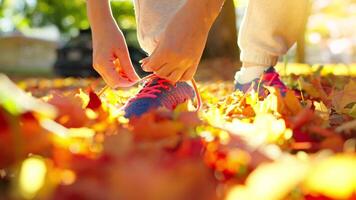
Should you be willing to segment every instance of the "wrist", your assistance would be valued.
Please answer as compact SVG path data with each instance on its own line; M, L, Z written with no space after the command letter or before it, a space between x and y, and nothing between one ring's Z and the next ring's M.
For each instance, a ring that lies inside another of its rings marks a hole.
M226 0L187 0L187 6L195 10L192 12L194 13L199 16L196 16L200 18L201 18L206 25L210 28L218 16L225 1Z
M109 0L87 0L87 9L88 17L92 30L100 30L104 28L105 27L112 25L116 25L116 23L112 14Z

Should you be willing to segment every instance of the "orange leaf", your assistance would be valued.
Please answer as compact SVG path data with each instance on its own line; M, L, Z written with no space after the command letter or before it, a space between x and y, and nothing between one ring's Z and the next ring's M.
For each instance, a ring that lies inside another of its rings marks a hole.
M48 100L48 104L49 103L57 108L58 108L59 115L56 119L57 122L68 128L79 128L84 126L87 122L89 120L86 115L85 111L82 107L82 104L80 98L75 96L76 95L65 95L58 92L53 92L52 97L52 98Z
M184 129L184 124L176 121L173 121L172 114L170 113L153 111L145 114L140 117L131 119L129 123L130 127L136 138L141 139L147 139L152 140L161 139L172 136L175 136L181 133Z
M294 92L295 91L288 90L285 97L284 96L284 100L283 98L286 108L290 113L291 115L295 115L301 112L302 108L301 104L299 100L296 96Z

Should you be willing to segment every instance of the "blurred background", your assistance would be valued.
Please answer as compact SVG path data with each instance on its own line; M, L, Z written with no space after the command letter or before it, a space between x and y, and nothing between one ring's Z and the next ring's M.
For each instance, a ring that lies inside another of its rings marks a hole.
M85 0L60 1L56 0L0 0L0 71L10 75L31 76L80 76L84 77L96 75L91 66L91 42L90 29L86 14ZM336 63L351 64L356 62L356 0L313 0L309 19L305 23L305 32L301 36L297 44L284 59L290 62L313 64L331 64ZM227 0L220 16L213 27L205 51L202 63L205 67L199 68L199 73L203 76L212 75L211 70L219 70L223 66L227 69L225 74L220 75L227 79L231 78L231 71L235 71L239 64L237 40L237 34L248 0ZM112 5L115 18L126 36L131 56L134 63L138 67L138 61L146 55L139 47L136 36L136 26L133 6L131 0L113 0ZM143 76L143 72L137 67L139 74ZM207 69L211 71L205 73Z

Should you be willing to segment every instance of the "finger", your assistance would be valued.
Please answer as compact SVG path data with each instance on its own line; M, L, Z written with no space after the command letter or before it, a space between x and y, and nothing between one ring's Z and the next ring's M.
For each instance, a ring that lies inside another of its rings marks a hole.
M118 86L119 82L119 78L115 69L115 67L113 63L109 61L104 64L96 64L94 65L94 69L99 73L104 80L110 87L115 88Z
M144 58L138 62L142 65L146 64L149 60L149 57L145 57L147 58Z
M133 86L136 82L129 79L125 73L126 77L125 76L121 76L117 69L115 65L112 65L111 67L112 62L108 62L105 66L104 69L106 69L102 76L104 80L109 86L113 88L124 87L129 87Z
M142 66L142 69L146 72L155 72L160 70L166 63L160 62L160 64L146 64Z
M179 81L184 73L184 70L179 69L174 71L169 75L168 80L175 84L176 83Z
M130 81L135 82L136 82L140 79L139 78L131 62L128 51L126 50L123 52L116 52L115 54L118 59L116 59L115 63L115 67L117 68L126 74Z
M146 57L141 60L140 61L141 67L144 71L149 72L147 71L152 72L153 70L149 67L147 66L147 62L148 64L153 56L154 57L156 53L158 50L159 45L156 46L156 47L151 54L150 54Z
M182 81L188 81L192 80L196 72L196 67L192 67L190 68L186 71L184 73L180 79Z
M152 71L157 71L166 63L165 60L166 60L162 54L157 51L158 52L154 52L147 60L149 60L144 64L142 66L143 70Z
M117 59L113 61L113 62L115 66L115 70L116 70L118 75L122 78L129 80L127 81L132 81L128 75L130 73L126 71L128 70L125 71L123 67L122 68L121 63L119 59L117 57Z
M146 72L153 72L153 69L146 65L146 64L142 64L144 65L141 65L142 70Z
M159 70L155 72L155 74L162 78L168 78L168 76L175 70L171 68L170 69L169 65L165 64L167 65L163 65Z

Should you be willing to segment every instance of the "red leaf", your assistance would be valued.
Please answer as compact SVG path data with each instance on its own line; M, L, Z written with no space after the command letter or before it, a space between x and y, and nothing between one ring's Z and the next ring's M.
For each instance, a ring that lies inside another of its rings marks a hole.
M8 122L5 115L5 111L0 107L0 134L5 134L5 132L7 132L9 128Z
M305 109L299 113L293 120L292 125L291 123L292 129L296 129L300 128L310 122L315 118L315 115L313 111L308 109Z
M9 115L9 120L11 120L6 131L1 131L0 138L0 169L10 166L16 162L21 160L28 156L31 152L32 154L45 155L49 154L51 149L51 135L41 127L38 121L32 113L28 112L18 117Z
M91 89L89 91L89 102L87 106L85 107L93 110L96 110L100 108L102 104L101 100L100 99L96 93Z

